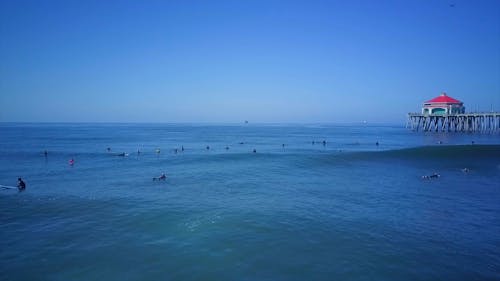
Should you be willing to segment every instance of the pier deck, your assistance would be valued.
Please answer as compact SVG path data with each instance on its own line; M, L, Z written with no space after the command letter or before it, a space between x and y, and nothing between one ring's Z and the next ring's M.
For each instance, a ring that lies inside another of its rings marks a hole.
M422 130L420 131L465 132L500 132L500 112L489 112L485 113L472 113L458 114L436 115L426 115L418 113L408 113L407 128L416 131Z

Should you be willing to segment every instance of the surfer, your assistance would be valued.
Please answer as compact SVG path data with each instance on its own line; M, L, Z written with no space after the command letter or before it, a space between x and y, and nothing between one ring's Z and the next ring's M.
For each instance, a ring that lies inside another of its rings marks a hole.
M256 149L253 149L253 153L256 153L257 152Z
M228 150L229 150L229 146L226 146L225 149Z
M377 140L376 145L377 146L379 146L379 142Z
M19 191L23 191L26 187L26 185L24 181L20 178L18 178L18 185L17 185L19 189Z
M210 146L207 145L206 148L206 150L210 150Z
M112 151L111 150L110 146L109 148L108 146L106 150L108 151L106 152L108 152Z
M439 178L440 176L440 174L434 173L431 175L426 175L422 176L422 179L430 179Z
M44 156L47 157L48 155L48 153L46 149L44 152Z
M166 180L166 175L167 174L163 173L158 177L153 177L153 181L158 180L158 181L162 180Z
M181 146L181 151L184 152L184 148L185 147Z
M439 174L435 173L431 175L430 174L429 178L438 178L441 176Z
M70 166L73 166L75 161L73 160L75 159L71 158L68 163L69 163Z
M323 146L326 146L326 140L323 140L322 144L323 142Z

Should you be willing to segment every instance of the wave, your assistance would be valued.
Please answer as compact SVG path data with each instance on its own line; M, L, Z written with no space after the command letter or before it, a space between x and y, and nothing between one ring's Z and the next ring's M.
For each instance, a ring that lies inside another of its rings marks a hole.
M301 166L319 162L323 164L356 161L372 161L387 159L416 160L426 160L467 159L474 160L485 159L500 160L500 145L437 145L433 146L427 146L399 149L376 151L345 151L339 150L323 151L297 150L286 152L269 152L265 151L256 153L248 152L188 153L184 154L182 153L176 154L170 153L159 155L151 152L149 153L144 152L139 155L132 153L128 154L129 157L122 157L121 151L111 152L86 152L78 151L74 152L62 151L49 151L48 159L69 159L73 157L92 159L132 159L148 161L154 160L158 160L180 164L195 163L199 164L208 163L239 162L261 162L274 161L286 163L294 163ZM16 159L20 156L25 157L30 157L43 158L43 152L24 151L24 152L9 153L2 155L6 159Z
M375 160L383 158L416 159L448 159L463 158L476 159L481 158L500 159L500 145L440 145L438 146L425 146L409 148L377 151L343 151L339 150L325 151L311 151L305 150L286 152L262 152L254 153L250 152L238 153L231 152L227 153L210 153L180 154L175 157L167 156L165 160L192 161L203 162L207 161L212 162L237 161L268 161L273 160L299 162L308 160L329 159L358 160Z
M324 163L339 163L339 160L344 163L354 161L365 161L396 160L418 161L425 160L433 161L442 160L465 160L469 161L480 160L500 160L500 145L441 145L437 146L425 146L410 148L399 149L380 151L372 151L344 152L327 155L324 156L320 161Z
M500 145L439 145L437 146L425 146L395 150L391 150L380 152L382 155L390 157L431 158L449 159L456 158L500 158Z

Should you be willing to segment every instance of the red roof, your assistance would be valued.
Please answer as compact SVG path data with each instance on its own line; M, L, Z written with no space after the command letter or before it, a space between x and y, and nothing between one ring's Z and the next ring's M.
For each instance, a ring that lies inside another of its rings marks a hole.
M462 102L446 95L446 93L442 93L441 95L437 97L427 101L424 103L462 103Z

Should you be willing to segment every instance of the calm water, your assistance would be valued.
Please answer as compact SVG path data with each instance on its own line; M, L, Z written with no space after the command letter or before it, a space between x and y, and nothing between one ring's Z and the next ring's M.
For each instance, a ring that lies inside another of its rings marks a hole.
M399 126L256 125L208 126L202 125L132 124L9 124L0 124L0 185L15 185L19 175L27 182L26 192L0 189L0 280L500 280L500 135L413 133ZM151 180L165 171L168 177L165 183ZM423 180L420 176L441 173L439 179ZM76 159L73 166L67 165L70 158ZM122 152L129 153L128 157L115 156ZM470 168L470 173L461 172L464 167Z

